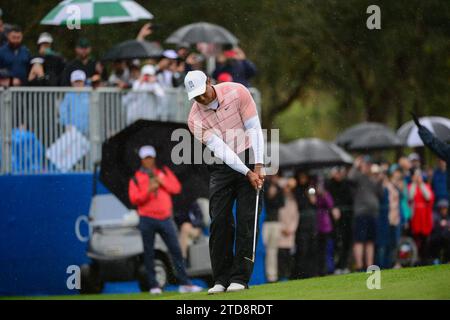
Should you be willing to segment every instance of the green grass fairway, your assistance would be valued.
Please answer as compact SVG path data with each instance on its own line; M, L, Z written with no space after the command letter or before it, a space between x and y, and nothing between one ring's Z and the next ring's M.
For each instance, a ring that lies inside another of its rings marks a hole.
M101 299L163 299L194 300L257 299L303 299L426 299L450 299L450 264L437 266L432 266L381 271L381 289L368 290L365 284L370 274L362 273L355 273L346 275L332 276L254 286L243 292L221 294L210 296L204 292L192 294L181 294L174 292L168 292L156 297L146 293L138 294L115 294L36 297L28 297L24 299L86 299L90 300Z

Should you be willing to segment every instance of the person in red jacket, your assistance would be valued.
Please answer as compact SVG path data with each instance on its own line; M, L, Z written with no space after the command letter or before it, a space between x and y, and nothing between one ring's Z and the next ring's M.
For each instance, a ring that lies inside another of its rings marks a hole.
M434 200L434 195L431 186L423 181L422 173L420 169L416 169L412 178L412 181L408 187L409 200L412 206L411 232L418 248L420 259L423 265L426 263L427 255L428 239L431 233L433 226L433 220L432 211Z
M141 160L141 167L135 174L129 183L129 194L130 202L137 207L137 211L140 217L139 222L139 230L141 231L144 248L144 262L147 270L150 293L159 295L162 291L155 277L154 264L154 242L156 233L160 234L167 246L172 257L176 272L177 278L180 284L179 292L197 292L202 290L201 288L192 284L188 277L184 266L175 226L172 215L172 208L173 208L171 196L181 192L181 184L173 172L166 165L161 168L156 166L156 151L153 146L147 145L141 147L139 151L139 156Z

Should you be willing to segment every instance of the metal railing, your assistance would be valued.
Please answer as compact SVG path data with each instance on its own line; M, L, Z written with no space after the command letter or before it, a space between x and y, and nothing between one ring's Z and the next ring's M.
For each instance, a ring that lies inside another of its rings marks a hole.
M94 163L101 159L101 147L103 142L138 119L145 119L186 123L191 104L187 99L185 92L182 88L166 89L163 95L158 96L152 93L126 90L115 88L99 88L94 90L90 88L34 87L13 87L6 90L0 89L0 174L32 174L78 172L92 172ZM251 87L250 90L260 111L261 100L259 91Z

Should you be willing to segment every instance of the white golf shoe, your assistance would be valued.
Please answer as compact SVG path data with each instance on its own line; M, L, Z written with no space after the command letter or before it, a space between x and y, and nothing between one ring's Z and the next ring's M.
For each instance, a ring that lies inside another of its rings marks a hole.
M247 289L246 288L244 285L237 283L232 283L228 286L227 291L228 292L235 292L243 290Z
M211 287L208 291L208 294L216 294L225 292L225 288L226 289L223 285L219 284L214 285L212 288Z
M200 286L194 285L180 285L179 288L179 293L194 293L199 292L203 290Z
M157 295L162 294L162 292L161 288L157 287L153 288L151 288L149 292L149 293L153 295Z

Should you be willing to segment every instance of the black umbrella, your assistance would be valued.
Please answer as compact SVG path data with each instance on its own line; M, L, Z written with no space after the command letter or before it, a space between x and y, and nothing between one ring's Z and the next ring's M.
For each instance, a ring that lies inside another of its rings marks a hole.
M335 143L342 147L346 148L356 139L363 135L368 134L372 134L386 130L391 130L383 124L374 122L364 122L353 126L347 129L337 136Z
M238 43L238 39L234 35L224 28L220 26L213 24L205 22L200 22L187 25L180 28L171 34L166 40L167 43L175 44L184 43L194 44L202 42L220 44L230 44L235 45Z
M191 140L191 150L202 150L203 146L195 145L200 143L190 135L187 125L179 123L162 122L143 120L138 120L103 143L102 148L102 155L100 177L101 182L128 207L132 208L128 196L128 184L135 171L139 168L140 162L138 155L138 151L141 146L149 144L154 146L157 152L157 165L167 165L175 174L182 184L182 190L181 194L173 197L175 211L185 209L196 199L200 197L208 197L208 188L209 174L204 164L173 164L171 157L172 148L180 142L171 140L172 132L177 129L185 129ZM191 161L194 157L192 151Z
M161 47L158 43L154 42L143 41L135 40L127 40L116 45L107 52L103 58L103 60L121 60L138 59L142 59L156 57L160 57L163 51Z
M353 158L349 154L332 142L328 142L317 138L309 138L305 139L299 139L287 144L287 147L296 159L295 163L291 164L296 167L315 168L339 165L352 164Z
M383 130L374 130L368 131L353 139L347 147L348 150L357 151L381 150L385 149L396 148L400 147L403 145L401 141L393 130L387 128Z
M268 157L264 162L273 166L278 165L282 167L284 166L295 165L297 161L297 157L295 153L291 150L287 144L272 142L267 144L267 153Z
M426 127L440 139L444 141L450 141L450 119L442 117L429 116L431 117L423 117L419 119L421 125ZM409 121L404 124L398 129L397 134L401 141L406 145L410 147L416 147L423 146L423 142L419 136L417 127L413 121Z

